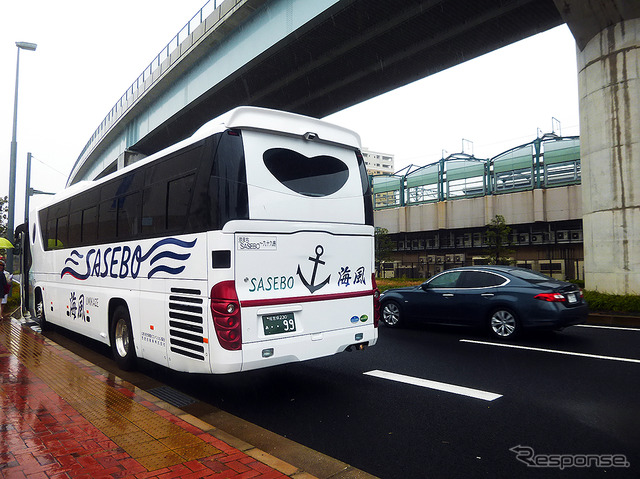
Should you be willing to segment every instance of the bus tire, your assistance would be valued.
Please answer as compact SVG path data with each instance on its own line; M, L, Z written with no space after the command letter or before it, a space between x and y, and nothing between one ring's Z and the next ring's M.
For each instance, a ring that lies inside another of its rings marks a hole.
M136 358L134 342L129 311L125 305L120 305L115 308L111 322L110 337L113 356L116 363L121 370L127 371L135 369L136 362Z
M42 331L46 331L51 329L51 325L46 321L45 314L45 309L44 302L41 291L39 289L36 293L36 298L34 311L35 315L35 319L39 326Z

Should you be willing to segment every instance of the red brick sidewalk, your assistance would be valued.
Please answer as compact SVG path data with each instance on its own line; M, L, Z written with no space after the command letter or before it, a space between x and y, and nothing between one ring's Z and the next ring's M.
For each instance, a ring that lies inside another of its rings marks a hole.
M142 397L124 384L117 384L76 357L16 322L2 321L0 327L0 478L111 478L131 477L140 478L258 478L267 479L290 477L207 433L203 428L214 429L203 423L199 428ZM164 461L169 465L153 468ZM298 470L300 477L311 477ZM154 430L149 423L157 423Z

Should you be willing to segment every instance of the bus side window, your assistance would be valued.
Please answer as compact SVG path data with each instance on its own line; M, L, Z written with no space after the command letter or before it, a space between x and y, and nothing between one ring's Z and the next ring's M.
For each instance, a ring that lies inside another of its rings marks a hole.
M141 224L142 234L146 236L157 234L165 230L166 224L165 218L166 208L166 185L163 183L158 183L150 187L145 188L142 194L142 219Z
M141 193L137 192L132 194L118 198L117 227L117 235L119 240L130 240L136 237L140 232L139 228L140 220L140 207L139 209Z
M199 169L205 142L203 141L179 151L153 165L149 165L145 171L145 187L142 194L142 207L141 230L143 236L151 236L164 233L165 231L170 230L182 233L189 215L189 208L193 194L195 174Z
M173 153L168 157L158 160L158 162L148 166L145 171L144 186L150 186L160 182L166 183L167 181L184 175L193 171L197 171L200 165L200 161L204 147L204 141L203 141L179 151Z
M244 148L241 133L229 130L221 136L216 150L208 187L208 195L210 203L210 229L220 229L231 219L249 219L248 192L246 174L246 167L244 155Z
M167 189L167 226L168 230L183 229L189 211L189 207L191 200L195 173L181 178L179 178L168 182Z
M64 216L57 219L56 236L56 240L57 240L53 249L59 249L68 247L68 216Z
M82 215L82 243L86 245L96 244L98 237L97 231L98 231L98 221L97 215L98 209L97 205L83 210Z
M373 202L371 189L364 159L360 151L356 151L356 155L358 162L358 166L360 173L364 202L365 224L372 226L374 225Z
M100 188L97 187L80 194L70 200L69 231L69 247L86 246L95 243L97 236L97 205L99 201L100 193Z
M101 192L101 200L105 200L109 198L118 197L137 191L139 191L142 185L144 174L140 171L132 173L130 173L124 176L112 180L102 185Z
M82 245L82 210L73 212L69 216L69 230L68 247L76 247Z
M48 218L44 235L45 243L44 245L46 250L56 249L60 249L68 247L68 221L69 201L67 200L47 208L46 218Z
M133 232L137 233L137 224L130 224L138 221L139 215L134 204L139 198L138 192L142 185L143 177L143 172L135 172L108 182L101 186L98 222L98 237L100 242L113 242L116 238L125 240L131 239ZM132 191L136 193L125 195Z
M109 242L115 240L117 231L116 226L117 213L116 202L116 198L111 199L106 201L102 201L99 206L98 237L100 243Z
M48 224L47 217L49 208L44 208L38 213L38 217L40 228L39 228L41 235L41 241L45 250L49 248L47 246L48 244L48 234L47 232L48 228ZM36 237L36 225L34 222L34 232L33 236L34 242Z
M47 221L45 236L45 249L47 250L56 249L56 230L57 218L52 218Z

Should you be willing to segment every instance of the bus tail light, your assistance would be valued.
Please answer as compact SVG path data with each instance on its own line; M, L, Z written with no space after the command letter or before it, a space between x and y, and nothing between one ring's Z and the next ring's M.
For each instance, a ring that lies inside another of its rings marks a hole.
M210 304L214 326L219 343L225 350L239 350L242 348L240 304L236 293L234 280L220 282L211 289L211 302Z
M375 278L375 273L372 273L373 300L374 314L374 327L378 327L379 322L381 315L380 292L378 288L377 289L377 284Z

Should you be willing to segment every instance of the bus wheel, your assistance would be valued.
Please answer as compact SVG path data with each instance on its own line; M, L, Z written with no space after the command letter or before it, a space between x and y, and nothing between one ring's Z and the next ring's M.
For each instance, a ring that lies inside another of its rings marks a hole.
M127 371L135 368L136 358L133 336L131 325L130 316L128 310L125 306L121 305L114 310L110 334L112 352L116 363L120 369Z
M43 299L41 293L36 293L35 314L35 318L41 329L43 331L50 329L50 325L45 318L45 309Z

